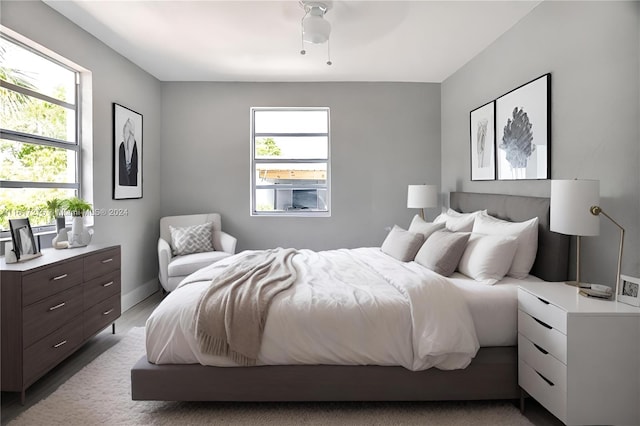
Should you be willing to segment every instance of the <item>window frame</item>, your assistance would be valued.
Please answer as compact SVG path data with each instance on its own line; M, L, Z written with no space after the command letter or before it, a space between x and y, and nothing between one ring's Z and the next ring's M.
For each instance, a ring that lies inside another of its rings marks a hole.
M331 217L331 120L329 107L251 107L250 113L250 216L255 217ZM293 164L297 163L307 164L311 163L326 164L326 184L300 184L298 189L321 189L326 190L326 210L308 210L298 209L286 211L281 210L267 211L260 211L256 209L256 189L287 189L282 185L277 184L265 185L256 185L256 165L261 164ZM258 111L319 111L326 112L327 120L327 133L309 132L299 132L293 133L281 132L255 133L255 114ZM265 137L327 137L327 159L311 158L297 159L287 158L256 158L256 149L255 144L256 138Z
M84 70L72 66L57 59L56 54L36 44L3 26L0 26L0 37L15 45L32 53L73 73L75 78L73 104L50 96L46 94L2 80L0 85L5 89L72 110L75 122L74 135L75 141L66 141L50 137L2 128L0 122L0 138L26 144L51 147L64 149L73 153L75 157L74 183L62 182L47 182L8 180L0 180L0 187L4 188L53 189L73 189L76 196L81 197L83 193L82 128L82 74ZM55 224L46 224L33 226L34 235L39 235L55 231ZM0 240L5 240L10 234L9 229L0 229Z

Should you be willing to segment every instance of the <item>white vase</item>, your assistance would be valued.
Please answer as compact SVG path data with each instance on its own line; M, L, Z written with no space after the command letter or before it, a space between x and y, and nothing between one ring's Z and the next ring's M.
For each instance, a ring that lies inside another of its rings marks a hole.
M88 245L91 239L91 233L85 228L84 223L84 216L73 216L71 234L69 238L69 245L72 247L80 247Z

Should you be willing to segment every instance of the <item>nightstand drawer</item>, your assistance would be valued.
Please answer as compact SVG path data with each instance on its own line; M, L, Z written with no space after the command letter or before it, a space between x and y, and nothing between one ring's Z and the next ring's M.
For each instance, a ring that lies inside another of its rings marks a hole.
M28 275L23 278L22 289L22 305L26 306L79 284L83 281L83 260L80 259L63 263Z
M552 382L566 388L567 376L567 366L558 360L539 346L535 344L522 335L518 333L518 358L537 371Z
M118 247L112 249L106 250L87 256L84 260L84 277L85 281L93 279L109 273L111 272L120 270L121 262L121 255L120 248Z
M537 297L519 287L518 292L518 305L519 309L534 317L539 319L566 335L567 331L567 314L564 310L541 298Z
M565 383L554 383L543 375L521 360L518 361L518 379L520 387L539 402L562 421L566 421L567 396Z
M63 326L73 318L83 313L83 291L82 286L75 286L70 289L33 304L24 309L23 314L23 347L26 348L53 331Z
M536 319L519 309L518 314L518 332L531 341L550 353L553 356L566 365L567 361L567 339L565 335L552 328L547 324L538 319Z

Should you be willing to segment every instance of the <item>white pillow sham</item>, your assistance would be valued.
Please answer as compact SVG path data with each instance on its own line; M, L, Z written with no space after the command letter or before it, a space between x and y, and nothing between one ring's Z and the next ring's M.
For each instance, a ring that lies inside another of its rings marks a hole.
M538 225L539 221L537 217L523 222L510 222L496 218L484 212L476 217L472 232L475 233L493 235L508 235L516 237L517 246L513 260L507 274L508 275L518 279L523 279L527 277L535 261L538 247Z
M461 213L449 208L447 211L442 213L434 219L434 223L445 223L448 230L452 232L470 232L472 231L475 218L482 212L486 213L486 210L478 211L471 213Z
M381 251L403 262L412 261L420 248L424 241L422 234L410 232L396 225L394 226L383 242L381 247Z
M424 240L428 239L431 234L436 231L441 230L445 228L445 223L431 223L426 221L416 214L412 220L408 230L410 232L418 233L423 234Z
M507 273L512 263L515 253L517 245L516 237L512 236L492 235L485 235L472 233L458 265L458 270L464 274L483 284L492 285L502 279Z

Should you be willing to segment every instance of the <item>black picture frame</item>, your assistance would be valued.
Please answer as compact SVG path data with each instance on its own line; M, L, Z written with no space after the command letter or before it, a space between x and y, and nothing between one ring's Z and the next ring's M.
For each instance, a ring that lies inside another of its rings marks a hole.
M142 199L143 175L143 116L133 110L113 102L113 199Z
M495 180L496 176L495 151L495 101L492 101L470 111L470 171L471 181L480 181Z
M539 180L550 179L551 149L551 74L547 73L503 95L496 99L495 117L496 121L496 171L498 180Z
M9 219L10 231L14 250L17 260L26 260L31 258L41 256L40 250L36 243L29 220L28 218L20 218L18 219Z

